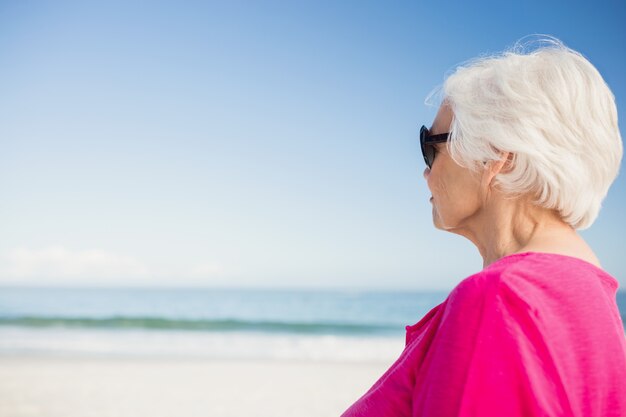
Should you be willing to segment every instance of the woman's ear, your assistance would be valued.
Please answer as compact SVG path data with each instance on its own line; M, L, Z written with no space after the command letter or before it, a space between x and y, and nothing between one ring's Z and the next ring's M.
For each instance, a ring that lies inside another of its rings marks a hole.
M483 172L482 177L481 184L485 190L491 186L492 182L496 175L500 173L504 173L509 172L512 168L513 153L509 152L500 152L501 156L500 160L492 160L483 162Z

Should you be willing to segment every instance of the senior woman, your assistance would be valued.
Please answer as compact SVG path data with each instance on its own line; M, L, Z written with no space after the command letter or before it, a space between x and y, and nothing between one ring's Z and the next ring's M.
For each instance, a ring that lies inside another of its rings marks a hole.
M622 151L614 97L596 69L581 55L552 37L531 51L512 50L496 56L480 58L458 68L444 81L442 103L430 129L422 128L420 138L427 167L423 174L430 190L434 227L464 236L476 245L484 261L482 270L460 282L440 305L435 307L415 325L407 327L405 349L397 360L343 416L503 416L626 416L626 346L624 328L616 304L617 280L603 270L595 253L575 230L589 227L597 217L601 203L618 172Z

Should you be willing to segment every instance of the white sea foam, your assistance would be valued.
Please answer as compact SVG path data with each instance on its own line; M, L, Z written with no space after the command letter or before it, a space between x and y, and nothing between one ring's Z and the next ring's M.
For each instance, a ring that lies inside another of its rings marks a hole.
M353 362L380 361L390 361L397 357L404 347L404 341L402 337L275 334L248 332L190 332L186 331L75 329L51 328L26 328L14 326L6 326L0 329L0 354L17 353L37 353L68 355L107 355L201 357L220 359L290 359Z

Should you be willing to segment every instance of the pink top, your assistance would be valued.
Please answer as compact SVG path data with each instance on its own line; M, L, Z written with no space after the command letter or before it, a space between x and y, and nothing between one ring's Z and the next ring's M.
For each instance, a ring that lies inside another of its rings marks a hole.
M343 413L341 417L434 416L440 417L461 416L579 416L589 417L626 416L626 341L623 324L616 304L617 281L603 270L581 259L549 253L528 252L504 257L457 285L444 302L434 308L415 325L406 327L406 346L398 359L362 397Z

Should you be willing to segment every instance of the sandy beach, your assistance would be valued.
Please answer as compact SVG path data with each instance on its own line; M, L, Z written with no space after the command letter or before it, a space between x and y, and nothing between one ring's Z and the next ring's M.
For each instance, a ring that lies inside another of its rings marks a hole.
M122 417L143 416L158 417L231 416L278 417L283 416L314 417L337 416L370 387L391 364L386 362L354 363L277 360L216 360L199 358L163 357L120 357L32 355L5 355L0 356L0 417Z

